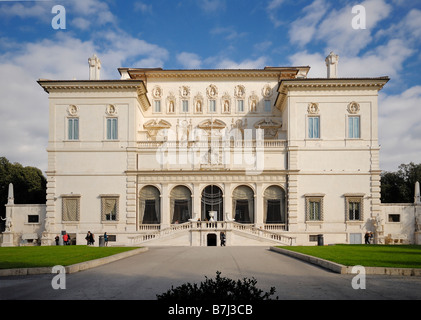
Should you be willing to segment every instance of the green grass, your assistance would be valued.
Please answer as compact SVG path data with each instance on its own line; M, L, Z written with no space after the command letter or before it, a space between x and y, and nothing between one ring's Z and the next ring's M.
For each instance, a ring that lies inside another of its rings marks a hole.
M57 265L66 266L86 261L105 257L138 248L126 247L95 247L81 246L46 246L24 247L0 247L0 269L22 268L41 267L51 267Z
M313 246L279 247L281 248L314 256L327 260L348 266L362 265L368 267L383 267L406 268L421 268L421 246L413 245L333 245L329 246Z

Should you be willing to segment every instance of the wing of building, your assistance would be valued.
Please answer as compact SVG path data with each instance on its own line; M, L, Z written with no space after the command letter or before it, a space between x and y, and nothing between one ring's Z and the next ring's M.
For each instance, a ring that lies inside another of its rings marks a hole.
M250 245L267 244L306 245L319 243L360 243L366 230L375 232L379 240L384 235L378 232L379 217L383 217L380 200L380 181L378 127L378 93L388 81L388 77L370 78L337 78L337 56L332 54L326 59L328 78L307 78L309 66L283 67L243 70L174 70L135 68L120 68L121 80L99 80L100 62L97 57L90 58L90 79L85 81L71 80L38 80L39 84L49 96L48 187L45 219L43 223L42 244L52 244L56 235L66 230L76 244L86 244L85 236L89 231L99 236L107 232L111 245L220 245L221 232L226 234L226 245Z

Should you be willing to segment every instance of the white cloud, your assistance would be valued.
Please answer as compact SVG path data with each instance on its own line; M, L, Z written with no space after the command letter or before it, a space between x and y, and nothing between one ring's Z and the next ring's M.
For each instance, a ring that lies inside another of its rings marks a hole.
M400 94L396 95L390 95L380 92L379 99L379 142L381 145L381 154L380 161L382 170L392 171L396 171L400 164L412 162L419 163L421 160L421 107L421 86L414 86Z
M305 7L302 11L304 14L304 16L296 20L292 23L289 31L289 35L291 43L296 44L302 46L306 45L311 42L317 32L317 26L322 18L324 17L328 9L328 4L323 0L315 0L313 3Z
M243 32L237 32L234 27L230 26L231 27L219 27L213 28L210 32L210 34L215 35L221 35L227 40L234 40L240 38L241 38L247 35L247 33Z
M178 54L176 58L183 68L192 69L197 69L201 68L202 62L200 58L197 54L193 53L185 52L181 52L183 53Z
M246 59L240 62L236 62L229 59L224 59L217 64L216 68L221 69L260 69L266 66L267 62L267 58L265 57L260 57L254 60L250 59Z
M268 5L267 4L266 10L268 14L269 18L274 25L275 27L279 27L282 23L282 21L278 19L276 15L276 11L281 7L284 2L284 0L271 0Z
M104 38L98 39L99 34L92 38L99 41L104 46L98 46L93 39L84 41L73 37L70 33L57 33L54 38L35 42L15 43L13 48L11 44L8 52L0 54L0 86L1 90L0 109L3 124L0 128L0 156L6 156L10 161L38 167L44 172L47 168L47 155L46 150L49 124L48 96L36 82L40 78L66 80L78 79L84 80L89 78L88 58L96 53L102 62L101 79L119 79L117 68L122 66L127 59L137 61L138 66L144 67L162 65L168 57L168 51L158 46L136 38L122 32L117 33L110 31L103 34Z
M196 2L202 10L207 13L213 13L218 11L225 10L226 6L225 0L195 0L195 4Z

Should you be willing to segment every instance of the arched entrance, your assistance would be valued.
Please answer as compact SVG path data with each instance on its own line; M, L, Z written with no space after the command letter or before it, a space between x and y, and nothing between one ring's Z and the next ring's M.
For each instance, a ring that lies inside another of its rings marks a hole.
M246 186L238 186L233 192L233 212L235 221L241 223L254 223L254 192L250 187Z
M139 224L160 224L160 191L156 187L152 186L146 186L141 189L139 196Z
M184 186L177 186L172 189L170 196L171 223L174 224L187 222L191 218L192 204L191 193L190 189Z
M213 185L209 185L204 189L202 193L201 206L201 217L202 221L209 221L211 217L209 213L211 210L216 212L214 219L218 221L223 221L223 194L221 189L217 186Z
M217 246L217 235L214 233L209 233L207 236L207 246Z
M269 224L286 224L285 194L284 190L278 186L270 186L265 190L264 195L264 223Z

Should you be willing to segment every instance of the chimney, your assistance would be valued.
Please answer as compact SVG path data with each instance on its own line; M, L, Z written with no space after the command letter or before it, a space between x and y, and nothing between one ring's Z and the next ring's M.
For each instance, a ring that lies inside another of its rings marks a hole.
M331 52L326 58L325 60L327 68L327 78L337 78L339 56Z
M99 58L96 55L92 55L94 56L88 59L89 65L89 80L100 80L100 76L101 62Z

